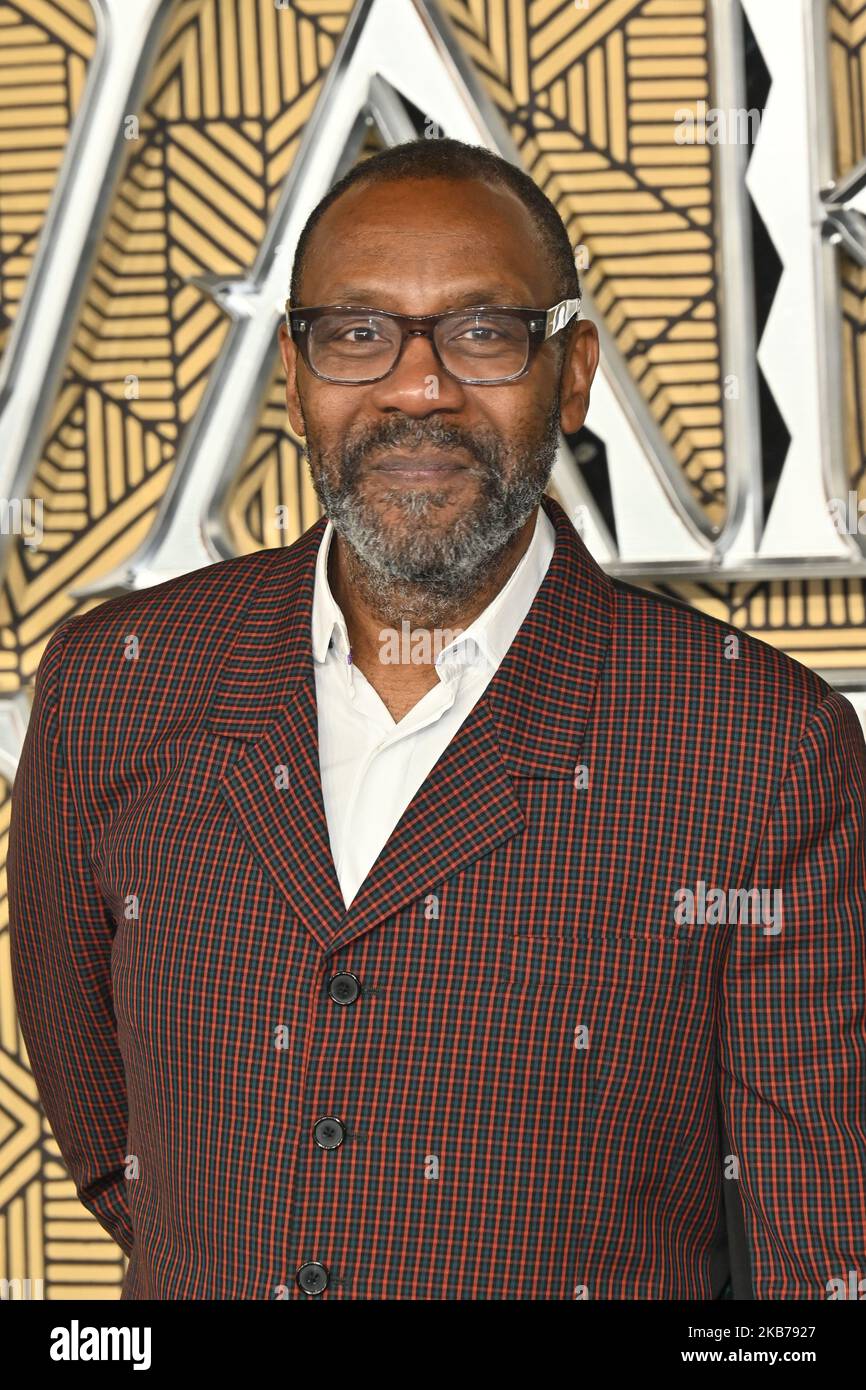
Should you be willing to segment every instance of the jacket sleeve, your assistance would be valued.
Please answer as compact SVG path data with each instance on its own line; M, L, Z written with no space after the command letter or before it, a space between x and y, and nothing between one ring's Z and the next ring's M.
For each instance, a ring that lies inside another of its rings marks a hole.
M93 876L77 812L70 768L64 752L61 699L64 648L69 622L52 634L38 668L33 706L12 791L7 867L13 988L21 1031L42 1104L81 1201L129 1256L133 1242L127 1203L124 1168L127 1139L127 1108L124 1069L116 1035L110 971L114 923L103 902Z
M846 699L832 690L814 711L793 754L763 830L749 888L780 890L781 931L759 925L733 925L720 987L719 1091L732 1149L739 1161L739 1184L755 1299L826 1299L852 1297L853 1280L866 1280L866 745L857 714Z

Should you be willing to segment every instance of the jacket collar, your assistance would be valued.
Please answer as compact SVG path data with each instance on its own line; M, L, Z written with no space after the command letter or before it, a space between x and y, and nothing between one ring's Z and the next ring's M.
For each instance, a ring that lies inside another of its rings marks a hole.
M614 586L589 553L560 504L545 494L540 502L555 527L556 539L553 557L528 614L482 697L489 707L503 759L514 775L536 777L563 775L571 771L612 632ZM270 564L263 579L257 574L254 590L240 616L232 644L206 710L205 724L213 733L256 742L293 699L299 686L315 682L311 637L313 592L317 557L328 519L320 517L291 547L267 552Z
M526 821L515 778L573 777L589 710L611 637L614 587L587 552L561 506L547 496L541 500L557 531L554 554L531 608L496 673L404 811L349 908L345 907L331 851L319 769L317 706L311 636L312 593L317 552L326 522L321 518L295 544L244 573L251 596L242 611L232 646L206 712L206 724L215 735L241 741L217 778L217 792L259 864L324 952L331 955L398 911L439 890L441 884L525 830Z

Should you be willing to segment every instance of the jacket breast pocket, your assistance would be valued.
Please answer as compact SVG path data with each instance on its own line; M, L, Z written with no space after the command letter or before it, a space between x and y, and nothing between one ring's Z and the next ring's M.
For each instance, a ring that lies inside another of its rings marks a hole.
M513 993L555 996L575 1012L615 1018L617 1009L627 1009L631 1018L656 1011L672 1015L677 986L696 954L693 935L640 934L602 931L581 927L566 938L513 934L502 958L500 981Z
M569 944L591 946L608 942L632 942L645 945L686 946L691 944L699 930L694 921L678 921L673 917L658 913L646 920L639 920L625 911L621 916L595 917L589 918L567 913L551 913L541 918L525 919L517 923L511 935L513 940L552 946Z

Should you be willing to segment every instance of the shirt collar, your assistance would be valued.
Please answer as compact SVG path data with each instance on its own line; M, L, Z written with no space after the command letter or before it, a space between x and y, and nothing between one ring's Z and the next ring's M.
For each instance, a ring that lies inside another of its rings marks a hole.
M334 529L333 524L329 519L319 546L315 574L312 613L312 642L314 659L319 663L325 662L332 637L335 646L344 656L348 655L350 645L346 626L342 611L333 596L328 579L328 557Z
M548 568L555 547L555 530L543 508L539 505L532 537L529 545L506 583L481 613L439 653L436 659L437 669L473 664L477 658L495 668L503 659L529 609ZM347 628L342 611L333 596L328 580L328 559L334 528L329 519L320 542L316 565L312 611L312 646L314 659L321 664L326 660L331 642L343 658L348 657L350 646Z

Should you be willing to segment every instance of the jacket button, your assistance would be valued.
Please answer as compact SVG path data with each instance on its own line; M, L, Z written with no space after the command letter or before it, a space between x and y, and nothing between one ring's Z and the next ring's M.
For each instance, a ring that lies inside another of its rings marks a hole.
M297 1270L296 1279L302 1290L308 1294L315 1295L323 1292L328 1282L328 1271L320 1262L306 1262Z
M319 1119L314 1126L313 1135L318 1146L324 1149L334 1149L341 1144L345 1136L345 1130L341 1123L336 1117L327 1116Z
M360 982L356 976L348 972L342 972L332 976L328 983L328 993L332 1000L341 1005L347 1005L353 1003L358 997L360 993Z

